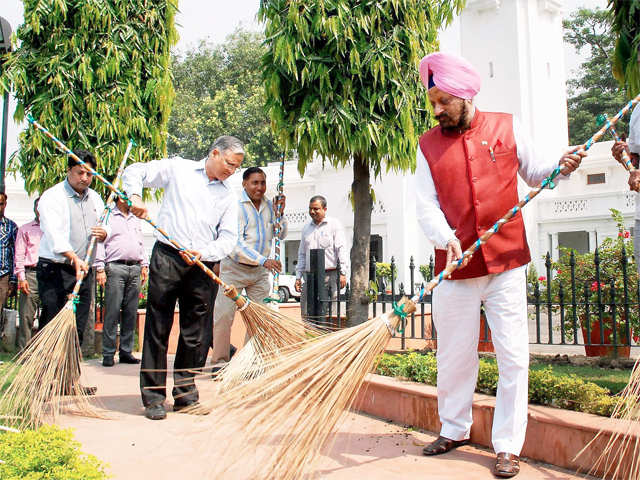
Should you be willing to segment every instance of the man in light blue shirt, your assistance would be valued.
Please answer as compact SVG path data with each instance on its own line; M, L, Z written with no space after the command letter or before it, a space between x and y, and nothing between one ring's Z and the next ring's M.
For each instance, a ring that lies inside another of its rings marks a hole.
M180 308L180 336L174 363L174 412L196 403L199 397L194 380L194 371L203 367L212 341L213 308L218 286L190 259L194 256L214 271L218 262L230 254L237 241L237 198L226 180L242 163L244 156L243 143L235 137L223 136L216 139L207 157L199 162L177 158L133 164L126 168L123 177L124 189L132 200L131 212L142 219L147 217L147 209L141 198L143 187L164 188L164 195L157 222L168 234L185 248L188 253L179 251L158 234L150 262L148 298L140 379L141 392L146 417L155 421L166 418L164 403L166 392L167 347L177 300Z
M282 266L280 262L269 257L277 228L276 215L279 204L284 212L285 198L281 197L274 203L265 198L266 186L266 173L258 167L251 167L243 172L243 189L240 200L237 223L238 233L238 241L231 255L222 261L220 276L225 283L234 285L241 292L243 288L251 300L261 304L269 292L269 272L281 272ZM222 294L216 299L213 341L214 341L212 359L214 373L230 359L230 335L237 304ZM283 218L280 235L281 240L287 235L287 222Z

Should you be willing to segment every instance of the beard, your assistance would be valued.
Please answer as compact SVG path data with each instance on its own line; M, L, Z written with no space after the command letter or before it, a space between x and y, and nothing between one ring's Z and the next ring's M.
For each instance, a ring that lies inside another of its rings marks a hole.
M455 133L463 131L469 128L470 124L467 119L468 115L468 108L467 103L463 101L458 119L454 122L448 114L442 114L436 117L442 129L447 132Z

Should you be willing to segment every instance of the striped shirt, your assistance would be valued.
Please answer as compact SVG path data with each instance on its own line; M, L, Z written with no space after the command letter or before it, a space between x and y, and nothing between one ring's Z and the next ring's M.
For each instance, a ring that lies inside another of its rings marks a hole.
M0 276L3 276L7 274L13 274L14 268L14 259L15 241L18 228L16 223L9 219L3 216L0 222Z
M40 241L43 234L38 221L34 220L23 225L18 230L15 245L15 273L20 281L25 281L25 267L36 267L38 260L38 254Z
M263 197L259 209L256 208L243 188L238 205L238 241L231 255L231 259L239 263L256 266L263 265L268 258L271 251L272 241L275 237L276 219L272 202ZM286 219L282 217L282 230L280 234L280 239L286 238L288 227Z

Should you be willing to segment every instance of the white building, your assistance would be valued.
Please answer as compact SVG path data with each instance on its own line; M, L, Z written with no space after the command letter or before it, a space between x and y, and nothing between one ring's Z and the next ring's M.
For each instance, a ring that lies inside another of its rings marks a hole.
M481 110L513 112L529 131L540 154L557 157L568 148L564 53L562 35L563 2L559 0L468 0L466 9L441 36L441 50L461 54L474 64L483 77L483 87L475 102ZM525 208L524 214L532 255L539 272L543 269L542 255L549 250L556 258L558 245L573 246L582 250L591 249L605 236L617 233L607 210L611 207L621 210L632 226L635 195L627 192L625 171L610 157L610 143L595 146L579 171L552 191L545 191ZM398 264L400 280L409 285L409 257L414 256L416 266L428 263L432 247L422 234L415 220L415 207L410 175L386 174L373 182L376 202L372 216L372 252L378 261L389 261L393 255ZM284 176L287 199L286 214L290 224L285 246L286 272L293 272L302 227L309 219L307 213L308 199L319 193L328 199L328 213L343 222L349 240L353 232L353 213L349 199L352 169L323 168L319 160L309 165L303 178L298 174L296 162L287 162ZM8 203L6 215L21 224L32 218L32 203L23 190L21 181L7 178ZM278 163L266 167L270 195L274 195L278 174ZM146 244L149 252L153 243L151 227L145 226ZM240 189L241 174L235 174L231 181ZM522 183L521 194L525 194L529 189ZM416 268L416 281L422 280ZM153 216L158 205L150 208Z

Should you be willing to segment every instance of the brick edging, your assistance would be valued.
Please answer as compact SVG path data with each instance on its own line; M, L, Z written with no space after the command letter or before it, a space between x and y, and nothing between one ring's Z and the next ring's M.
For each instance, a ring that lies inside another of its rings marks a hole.
M612 434L627 434L628 428L624 421L610 419L590 414L534 405L530 405L528 426L522 456L558 466L583 472L589 471ZM437 410L436 387L417 383L399 380L374 374L369 374L356 400L355 408L371 415L435 432L441 430ZM496 397L479 394L474 394L473 417L474 421L471 432L471 442L491 448L491 428ZM607 431L578 458L574 458L594 437L603 426ZM631 430L640 442L640 423ZM629 463L633 457L630 450L626 455L625 462Z

